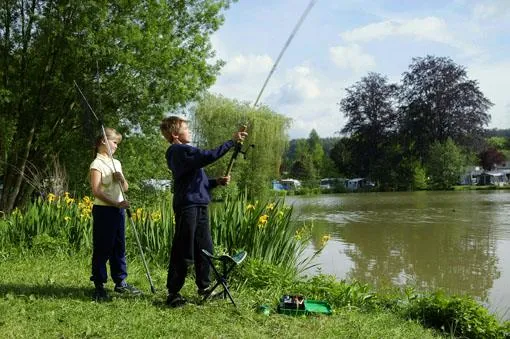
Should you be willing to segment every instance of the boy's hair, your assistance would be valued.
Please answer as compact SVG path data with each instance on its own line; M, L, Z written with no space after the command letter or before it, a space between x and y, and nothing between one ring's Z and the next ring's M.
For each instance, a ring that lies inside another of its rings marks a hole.
M116 143L120 143L122 140L122 134L121 134L114 129L108 127L104 129L106 136L107 140L114 140L118 142ZM104 139L104 136L102 132L101 133L101 134L97 136L95 141L95 145L96 153L99 146L103 143Z
M181 117L175 116L170 116L163 119L160 125L160 129L162 134L168 142L172 143L173 142L173 138L172 134L178 134L181 127L183 123L187 122L187 120Z

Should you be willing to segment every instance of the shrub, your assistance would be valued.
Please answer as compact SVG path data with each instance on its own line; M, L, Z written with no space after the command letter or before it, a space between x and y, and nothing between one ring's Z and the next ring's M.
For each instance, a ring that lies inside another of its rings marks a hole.
M505 326L501 326L493 316L489 314L488 310L469 297L447 296L440 292L437 292L430 295L418 297L410 301L408 307L404 310L405 314L408 318L417 320L425 326L437 329L445 333L455 337L470 338L508 338L508 327L505 331Z

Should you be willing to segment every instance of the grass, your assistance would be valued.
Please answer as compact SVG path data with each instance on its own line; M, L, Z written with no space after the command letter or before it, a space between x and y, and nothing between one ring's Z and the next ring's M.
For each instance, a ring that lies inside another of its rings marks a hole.
M17 254L0 253L0 338L156 338L160 337L197 338L267 338L281 337L314 338L435 338L440 336L412 321L406 321L394 314L379 312L364 313L354 308L335 309L333 316L294 317L272 313L269 317L256 312L259 302L272 293L264 289L253 290L245 287L231 289L238 306L237 310L226 300L211 301L199 306L192 278L188 278L182 293L193 302L179 309L168 308L164 305L166 272L163 268L151 267L151 274L158 291L154 296L150 293L142 266L136 258L128 263L129 274L128 281L145 291L144 296L136 298L125 297L113 292L111 282L108 287L113 300L107 303L96 303L91 300L92 284L88 281L90 260L87 254L73 255L24 251ZM273 308L278 300L268 300Z

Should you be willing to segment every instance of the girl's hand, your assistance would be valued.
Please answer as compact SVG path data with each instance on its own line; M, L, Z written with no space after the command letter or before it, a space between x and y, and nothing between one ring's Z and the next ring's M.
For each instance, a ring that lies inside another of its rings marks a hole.
M125 180L125 179L122 173L120 172L114 172L113 175L115 180L121 183L122 184L124 184Z
M123 208L125 209L129 208L130 205L129 202L124 200L125 201L121 201L120 204L119 202L117 207L119 208Z

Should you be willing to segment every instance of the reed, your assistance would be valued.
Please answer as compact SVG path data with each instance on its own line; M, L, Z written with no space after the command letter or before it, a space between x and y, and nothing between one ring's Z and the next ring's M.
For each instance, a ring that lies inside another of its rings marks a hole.
M248 251L250 258L290 269L306 269L313 256L302 260L304 252L311 236L311 225L300 225L292 221L292 207L285 206L284 200L249 203L244 194L227 197L225 201L211 208L211 228L213 241L218 249L224 249L230 253L242 249ZM74 198L66 193L60 197L50 193L46 198L40 198L31 203L24 211L15 210L9 215L3 217L0 226L0 242L4 248L8 245L24 248L31 248L35 245L45 248L61 246L63 250L90 250L92 246L92 200L86 196L80 199ZM138 232L141 245L148 259L154 264L166 266L175 229L175 221L171 198L157 200L153 205L135 209L132 213L132 220ZM131 253L137 253L137 244L128 221L126 228L126 250Z
M283 199L272 201L261 201L249 202L243 193L236 196L230 196L220 205L211 210L211 226L213 242L225 249L229 254L242 249L249 253L250 258L260 260L280 267L297 269L299 271L307 269L312 258L322 250L323 246L310 258L303 259L303 254L309 242L311 235L311 225L301 225L291 219L293 210L291 206L286 206Z
M92 225L91 214L92 202L89 197L85 197L78 201L78 202L67 193L60 197L50 193L46 198L39 197L30 204L22 211L18 209L14 209L10 215L4 217L4 225L0 234L0 240L4 246L11 245L22 247L32 247L34 239L39 235L44 234L52 238L59 238L66 241L67 245L75 249L79 249L83 247L91 247L91 229Z

